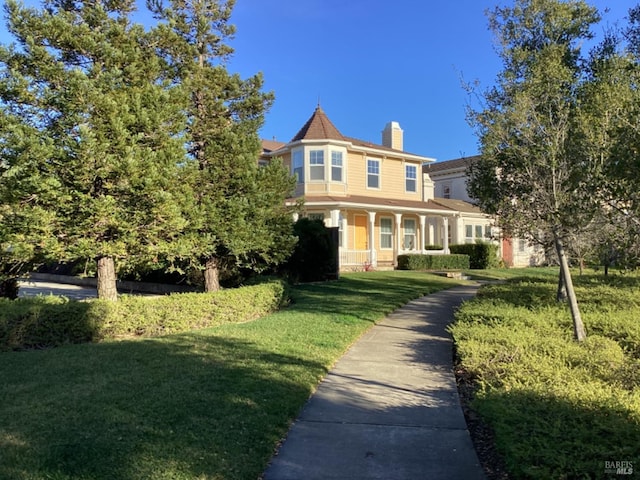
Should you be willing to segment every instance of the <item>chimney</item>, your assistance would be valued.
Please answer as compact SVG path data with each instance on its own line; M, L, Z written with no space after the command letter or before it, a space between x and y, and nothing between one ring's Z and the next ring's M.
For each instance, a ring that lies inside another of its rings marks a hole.
M391 148L398 150L403 150L403 131L400 127L398 122L392 121L387 124L382 132L382 145Z

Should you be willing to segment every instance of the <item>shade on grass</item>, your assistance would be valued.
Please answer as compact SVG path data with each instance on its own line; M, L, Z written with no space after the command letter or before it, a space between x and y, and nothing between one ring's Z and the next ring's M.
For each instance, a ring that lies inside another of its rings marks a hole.
M416 272L370 272L345 276L340 281L296 287L293 291L293 303L287 309L249 323L231 325L158 338L68 346L50 350L0 353L0 478L23 479L255 479L260 475L281 438L321 378L351 343L378 320L411 299L456 284L451 280Z

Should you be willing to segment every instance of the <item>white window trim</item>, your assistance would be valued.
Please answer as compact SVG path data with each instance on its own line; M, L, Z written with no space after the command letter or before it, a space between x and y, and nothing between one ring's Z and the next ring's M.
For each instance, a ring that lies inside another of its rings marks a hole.
M381 190L382 188L382 162L380 159L370 158L366 158L365 170L366 176L366 188L373 190ZM378 179L378 187L373 187L369 186L369 161L377 162L378 166L378 171L377 175Z
M405 163L404 166L405 173L404 177L405 189L405 193L412 194L418 194L419 192L418 177L418 166L413 164ZM415 170L415 178L410 179L407 174L407 168L412 166ZM415 189L413 190L408 190L407 187L407 181L409 180L413 180L415 185Z
M393 250L394 246L394 220L392 217L382 216L381 215L379 225L379 238L380 250L384 250L388 251ZM391 229L390 233L384 233L384 235L389 235L391 239L391 247L382 247L382 237L383 233L382 228L382 219L388 220L390 223Z

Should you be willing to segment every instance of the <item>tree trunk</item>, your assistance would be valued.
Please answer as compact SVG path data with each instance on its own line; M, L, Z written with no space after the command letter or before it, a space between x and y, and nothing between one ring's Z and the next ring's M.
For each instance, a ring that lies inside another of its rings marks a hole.
M586 339L586 334L580 313L577 300L574 289L567 259L562 240L557 233L554 232L554 238L556 249L565 286L573 323L574 331L574 338L578 341L582 341Z
M220 290L219 273L219 263L217 257L211 257L205 262L204 277L204 284L205 292L214 292Z
M115 272L115 263L113 257L108 257L100 257L97 262L97 290L98 298L113 301L117 301L116 275Z
M566 302L567 298L567 294L563 273L562 268L560 268L559 273L558 281L557 294L556 298L557 302Z

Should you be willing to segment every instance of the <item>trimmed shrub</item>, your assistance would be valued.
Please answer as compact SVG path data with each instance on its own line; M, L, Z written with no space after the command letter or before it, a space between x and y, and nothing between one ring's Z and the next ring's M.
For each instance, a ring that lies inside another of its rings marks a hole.
M321 220L314 220L307 218L301 218L294 225L294 233L298 238L295 250L284 268L290 280L294 283L320 281L336 278L338 269L337 260L338 256L337 231L327 228Z
M11 300L0 299L0 350L10 350L43 348L72 343L94 342L109 338L136 336L152 336L177 333L229 323L237 323L249 321L276 310L286 301L285 284L279 280L266 283L211 293L186 293L157 297L123 296L116 302L94 300L86 302L70 301L64 297L44 296Z
M450 248L451 253L458 254L464 254L469 256L470 264L470 269L480 269L495 268L499 267L498 249L497 245L489 243L479 242L481 243L465 244L451 245Z
M412 270L467 269L469 268L469 256L457 254L441 255L408 254L398 256L398 269L403 270Z

